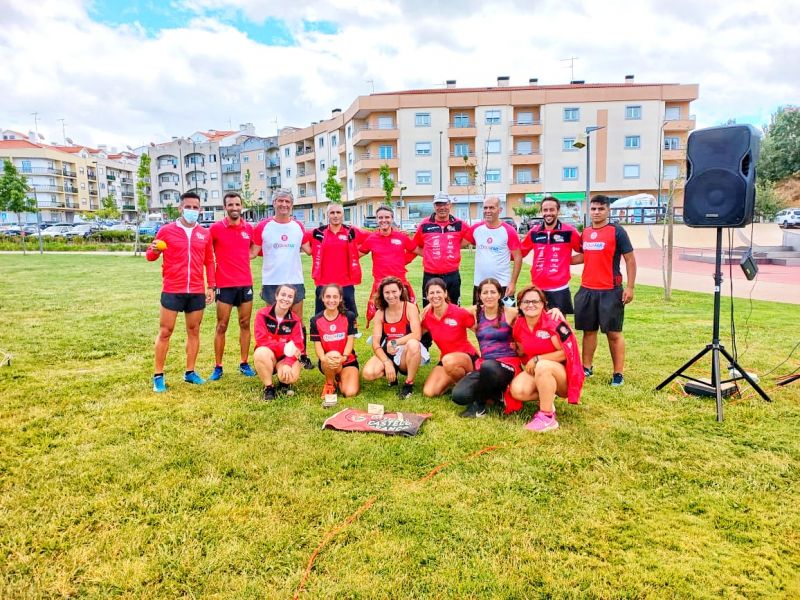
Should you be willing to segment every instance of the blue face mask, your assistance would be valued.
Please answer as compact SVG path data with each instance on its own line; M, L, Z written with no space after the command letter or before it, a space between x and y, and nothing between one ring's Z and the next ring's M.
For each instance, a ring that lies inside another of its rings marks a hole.
M188 224L192 225L196 223L199 217L199 210L193 209L184 208L182 212L182 217Z

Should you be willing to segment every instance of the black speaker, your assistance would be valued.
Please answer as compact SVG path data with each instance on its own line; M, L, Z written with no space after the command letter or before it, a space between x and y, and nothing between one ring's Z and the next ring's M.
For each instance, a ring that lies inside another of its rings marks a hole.
M687 177L684 195L683 217L686 224L691 227L741 227L750 223L753 219L755 199L756 164L758 160L760 139L756 129L750 125L732 125L696 130L689 135L687 150Z

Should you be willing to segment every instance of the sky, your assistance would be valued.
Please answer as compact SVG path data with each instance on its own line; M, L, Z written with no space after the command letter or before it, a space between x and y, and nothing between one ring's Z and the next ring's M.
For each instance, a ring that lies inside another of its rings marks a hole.
M305 126L330 117L332 108L346 109L358 95L418 88L436 88L453 78L459 87L494 86L498 76L509 76L511 85L524 85L533 76L543 85L567 84L573 78L592 83L620 83L628 73L641 83L697 83L701 94L692 109L699 127L735 122L764 125L779 106L800 103L800 4L795 0L740 1L628 0L458 0L79 0L0 0L0 128L27 132L36 129L50 143L62 143L66 136L85 146L136 147L207 129L238 129L239 124L253 122L259 135L275 135L280 126Z

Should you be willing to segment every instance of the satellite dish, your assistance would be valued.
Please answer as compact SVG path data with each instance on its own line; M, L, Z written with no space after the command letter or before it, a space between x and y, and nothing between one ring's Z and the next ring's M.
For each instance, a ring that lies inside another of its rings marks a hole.
M67 136L66 140L70 145L74 145L74 143L72 139L68 137Z
M39 139L44 140L45 140L45 136L39 133L40 134L37 134L39 138Z
M131 146L127 145L126 144L126 148L130 151L133 151L133 148Z

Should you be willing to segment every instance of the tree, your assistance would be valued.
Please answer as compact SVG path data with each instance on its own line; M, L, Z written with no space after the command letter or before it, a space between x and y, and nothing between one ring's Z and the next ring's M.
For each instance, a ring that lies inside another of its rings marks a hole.
M5 159L3 173L0 179L0 210L15 213L17 216L18 225L22 228L23 222L22 217L23 213L30 212L36 212L38 208L34 200L27 195L30 189L26 177L19 173L17 169L9 159ZM22 235L22 241L23 253L26 253L25 235Z
M109 193L106 197L101 200L101 209L95 212L94 216L103 219L116 219L120 217L120 212L112 195Z
M385 195L385 202L387 206L393 207L392 195L395 185L395 183L391 175L390 169L387 163L384 163L380 168L380 175Z
M253 207L253 202L252 204L253 193L251 187L251 172L249 168L245 170L245 171L242 189L242 196L243 206L248 209Z
M149 155L144 151L141 156L137 173L136 193L137 197L136 228L134 252L137 256L139 252L139 226L141 222L142 213L146 213L148 208L150 168L151 160Z
M760 159L758 166L758 173L760 177L769 182L776 182L793 175L800 174L800 110L793 108L782 107L772 116L770 125L765 126L765 135L761 145Z
M785 205L775 192L773 183L765 180L758 180L756 186L755 211L756 215L767 221L773 220L777 214Z
M532 204L527 204L519 206L515 206L513 209L515 215L525 218L531 218L535 217L539 214L540 210L540 204L536 203Z
M176 206L168 205L164 207L164 212L167 217L167 219L172 221L177 220L180 215L179 209Z
M330 202L341 204L341 194L343 187L337 175L338 171L338 167L334 165L327 169L327 178L323 186L327 198Z

